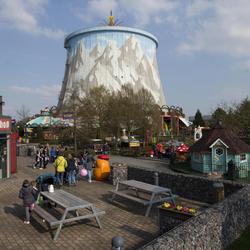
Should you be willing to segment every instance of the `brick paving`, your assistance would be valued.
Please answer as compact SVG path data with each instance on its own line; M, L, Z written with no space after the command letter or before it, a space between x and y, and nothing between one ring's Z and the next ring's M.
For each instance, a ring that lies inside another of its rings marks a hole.
M47 226L41 219L35 215L31 218L31 225L26 225L23 223L24 213L22 202L18 197L18 192L24 179L32 180L44 172L54 172L54 167L50 164L46 170L32 169L31 166L34 159L27 157L18 157L18 173L14 175L9 179L0 181L0 249L85 249L89 250L102 249L111 249L111 240L113 236L119 235L125 238L125 249L134 249L152 240L158 233L158 227L156 221L155 210L149 218L144 217L145 208L135 203L126 203L125 199L121 202L111 203L108 200L109 196L108 191L113 189L112 185L102 182L97 182L89 183L84 180L80 180L76 187L63 187L63 189L75 195L91 202L97 207L105 211L105 215L99 216L103 229L99 229L96 223L95 219L87 219L84 221L70 223L63 227L57 241L53 241Z

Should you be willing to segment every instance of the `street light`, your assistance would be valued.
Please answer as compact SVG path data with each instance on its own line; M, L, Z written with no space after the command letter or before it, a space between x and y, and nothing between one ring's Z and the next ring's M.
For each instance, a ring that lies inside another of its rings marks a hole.
M51 106L49 110L50 123L51 137L53 135L52 124L52 120L53 114L54 116L57 112L57 106Z

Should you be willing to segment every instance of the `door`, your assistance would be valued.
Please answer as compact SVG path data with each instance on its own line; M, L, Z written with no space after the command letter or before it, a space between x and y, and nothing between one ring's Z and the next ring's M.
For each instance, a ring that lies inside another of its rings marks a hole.
M6 135L0 135L0 179L2 178L6 178L7 176L7 140Z
M214 149L213 166L213 171L217 172L224 173L226 169L225 170L226 164L226 148L222 146L215 146Z

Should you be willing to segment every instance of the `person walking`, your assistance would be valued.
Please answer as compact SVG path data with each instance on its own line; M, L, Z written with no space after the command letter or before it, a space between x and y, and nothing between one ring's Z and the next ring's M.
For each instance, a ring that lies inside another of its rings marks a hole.
M60 152L59 151L58 156L54 163L56 170L57 184L58 182L59 186L62 186L63 184L63 182L65 170L67 167L67 162L65 158L63 156L62 152Z
M50 162L53 163L54 163L54 162L56 158L56 150L54 146L52 146L50 150Z
M29 181L27 179L25 180L24 180L21 188L19 191L19 198L23 200L23 205L25 209L25 217L24 224L30 224L30 213L33 208L34 208L35 204L35 198L33 194L33 189Z
M86 165L86 169L88 173L88 182L91 183L92 181L92 170L94 166L95 161L94 157L90 154L87 153L85 167Z
M67 165L68 179L68 184L71 185L76 185L76 169L77 171L76 164L77 164L75 160L70 153L68 156L68 162L67 160L68 167Z
M40 168L42 171L43 168L44 163L43 165L44 162L44 149L42 145L39 150L40 154L39 170Z
M41 159L42 160L40 155L40 151L38 148L36 151L35 163L33 165L34 170L36 167L37 169L37 167L40 163Z
M44 146L43 151L43 169L46 169L46 167L49 162L49 156L48 147L46 146Z

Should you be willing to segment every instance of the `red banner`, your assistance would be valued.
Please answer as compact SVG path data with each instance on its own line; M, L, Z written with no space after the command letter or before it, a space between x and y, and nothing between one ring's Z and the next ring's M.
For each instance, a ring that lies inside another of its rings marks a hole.
M0 118L0 132L10 132L11 130L11 118L1 117Z

